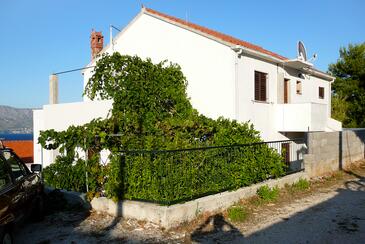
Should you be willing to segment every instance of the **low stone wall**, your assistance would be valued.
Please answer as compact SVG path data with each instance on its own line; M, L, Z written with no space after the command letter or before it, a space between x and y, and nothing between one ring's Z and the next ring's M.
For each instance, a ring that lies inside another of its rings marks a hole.
M221 193L204 197L180 204L177 204L169 206L162 206L157 204L126 200L116 203L111 200L104 197L98 198L94 198L91 203L92 208L97 211L107 213L113 216L117 216L149 221L157 224L168 229L184 222L193 220L198 215L204 212L213 212L219 210L225 209L242 199L250 197L255 195L258 188L264 185L267 185L271 187L277 186L281 188L286 184L292 184L296 182L301 178L308 178L305 172L300 172L277 179L270 180L247 187L241 188L235 191L228 191Z
M304 167L309 177L315 177L330 173L341 169L345 169L354 162L364 159L365 149L364 145L365 139L365 129L360 129L356 130L351 130L339 132L322 132L308 133L307 140L308 154L304 155Z

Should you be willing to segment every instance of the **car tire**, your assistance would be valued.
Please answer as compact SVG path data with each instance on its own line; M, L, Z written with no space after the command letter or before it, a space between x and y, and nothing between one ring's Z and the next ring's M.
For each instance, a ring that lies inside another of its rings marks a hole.
M6 230L5 230L1 237L0 242L0 244L12 244L13 242L12 236L10 232Z

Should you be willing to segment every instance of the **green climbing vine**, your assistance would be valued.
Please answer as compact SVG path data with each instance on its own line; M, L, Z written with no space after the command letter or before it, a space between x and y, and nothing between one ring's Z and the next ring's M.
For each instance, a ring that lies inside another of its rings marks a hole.
M79 191L85 191L85 178L83 174L87 171L91 182L89 186L90 196L103 192L109 197L117 199L124 198L150 198L146 200L176 200L186 198L184 191L174 194L172 189L162 197L158 188L148 188L148 184L157 186L158 177L153 178L148 172L148 164L155 165L153 159L139 161L135 158L128 158L135 161L134 166L121 166L121 160L120 151L139 150L164 150L252 143L261 141L259 134L250 123L241 123L222 118L214 120L199 114L192 106L186 93L187 81L179 66L165 61L154 65L150 59L144 60L136 56L129 56L115 53L111 55L105 54L98 60L92 76L86 86L85 93L91 100L102 99L111 99L114 103L107 119L95 119L83 126L70 126L67 130L58 132L54 130L41 131L38 141L46 149L57 149L61 152L54 164L44 170L45 181L49 184L57 187ZM266 147L260 147L256 155L248 154L240 154L239 158L231 158L234 170L234 164L241 167L244 161L246 165L250 165L256 169L243 170L240 177L251 180L232 180L229 173L226 174L227 179L222 181L223 185L229 181L229 188L235 188L265 179L273 176L277 177L284 173L284 166L280 156ZM110 163L106 165L101 165L97 163L100 157L99 152L105 148L111 152ZM220 168L204 159L207 165L204 170L219 173ZM193 189L200 195L210 191L208 182L200 185L201 189ZM87 166L84 158L79 155L79 150L91 152ZM202 160L201 156L189 156L189 162L193 165ZM168 167L176 167L176 172L184 171L185 164L173 164ZM166 167L169 160L159 162L158 167ZM177 184L181 177L175 177L172 185ZM215 185L215 191L224 189ZM141 185L145 188L135 187ZM120 136L110 136L116 134Z

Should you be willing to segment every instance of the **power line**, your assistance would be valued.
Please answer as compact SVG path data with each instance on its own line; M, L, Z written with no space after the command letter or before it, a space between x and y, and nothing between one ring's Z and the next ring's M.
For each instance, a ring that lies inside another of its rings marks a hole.
M73 72L87 69L96 67L94 66L90 66L86 67L80 68L69 70L63 71L55 73L53 73L53 75L57 75L62 74Z
M116 27L112 25L110 25L110 26L119 32L121 32L121 30Z

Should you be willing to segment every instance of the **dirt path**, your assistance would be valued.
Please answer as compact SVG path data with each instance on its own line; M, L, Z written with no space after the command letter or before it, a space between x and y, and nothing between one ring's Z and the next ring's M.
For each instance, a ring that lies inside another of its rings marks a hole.
M231 223L220 213L196 221L173 231L164 231L151 223L115 219L110 216L76 212L64 212L47 216L43 222L39 223L29 224L18 231L15 239L17 243L121 243L149 242L154 243L188 243L192 242L201 243L284 243L364 243L365 236L365 163L360 168L354 169L352 174L342 174L333 178L316 182L311 186L311 190L305 193L294 195L294 198L285 198L280 201L263 205L253 209L248 220L242 223Z

